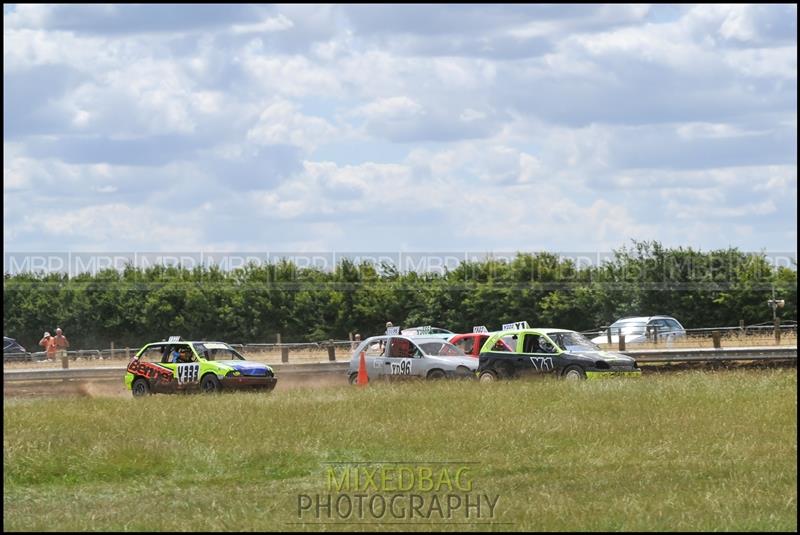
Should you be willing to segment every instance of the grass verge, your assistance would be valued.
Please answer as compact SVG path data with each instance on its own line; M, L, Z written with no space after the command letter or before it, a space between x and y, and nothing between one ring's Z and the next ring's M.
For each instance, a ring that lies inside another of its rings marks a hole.
M4 400L4 530L334 530L384 529L467 530L797 530L797 369L682 373L573 384L552 380L490 384L451 382L370 385L365 389L341 387L288 391L269 395L245 393L216 396L154 396L143 400L109 399ZM298 514L298 495L330 495L326 470L339 461L352 468L423 467L469 467L472 493L499 497L491 516L437 515L426 518L366 517L386 525L359 524L363 519Z

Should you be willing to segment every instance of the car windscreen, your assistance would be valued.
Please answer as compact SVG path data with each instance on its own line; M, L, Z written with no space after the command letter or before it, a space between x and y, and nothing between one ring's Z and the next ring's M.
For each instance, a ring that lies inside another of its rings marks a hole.
M444 341L433 341L429 342L420 343L420 347L427 355L436 356L450 356L465 357L466 355L462 350L454 345Z
M195 349L199 355L207 360L214 361L239 360L246 360L243 356L227 344L215 342L210 342L206 343L200 343L194 344Z
M641 335L645 334L647 322L640 320L621 320L614 323L609 327L612 335L624 334L625 335Z
M570 352L593 351L600 351L599 347L581 334L574 332L555 332L546 334L563 350Z

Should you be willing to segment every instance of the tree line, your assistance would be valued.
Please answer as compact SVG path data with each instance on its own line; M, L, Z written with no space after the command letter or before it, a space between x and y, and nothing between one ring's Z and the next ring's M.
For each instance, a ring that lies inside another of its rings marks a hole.
M60 326L71 340L71 348L135 347L179 333L184 339L214 339L237 343L274 342L279 332L284 342L347 339L350 333L360 333L364 337L384 332L387 320L401 326L436 325L457 332L471 331L474 325L486 325L491 331L510 321L526 320L531 324L584 331L606 325L623 316L664 314L676 317L687 328L739 325L740 319L751 325L773 319L768 303L774 286L777 298L786 300L779 317L796 321L797 264L774 266L763 253L747 253L731 248L704 252L687 248L665 248L658 242L644 241L615 250L602 265L584 265L552 253L520 253L512 260L464 261L456 268L439 273L400 272L394 265L342 260L331 271L312 267L301 268L288 261L223 270L215 266L188 268L160 266L103 270L93 274L29 273L6 274L4 278L4 334L16 339L29 350L35 350L43 332Z

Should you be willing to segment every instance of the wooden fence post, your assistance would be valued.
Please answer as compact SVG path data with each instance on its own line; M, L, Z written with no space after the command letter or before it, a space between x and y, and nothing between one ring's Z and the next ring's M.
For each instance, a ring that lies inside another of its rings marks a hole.
M780 321L777 317L774 321L774 325L775 341L776 345L780 345L781 341Z
M625 343L625 335L621 333L620 332L619 339L619 351L625 351L626 348Z
M276 334L277 343L281 353L281 363L288 363L289 359L289 348L282 346L281 341L281 333Z
M721 348L721 335L720 331L712 331L713 346L716 350Z
M335 361L335 347L333 341L333 339L329 339L328 344L327 351L328 349L328 357L331 362Z

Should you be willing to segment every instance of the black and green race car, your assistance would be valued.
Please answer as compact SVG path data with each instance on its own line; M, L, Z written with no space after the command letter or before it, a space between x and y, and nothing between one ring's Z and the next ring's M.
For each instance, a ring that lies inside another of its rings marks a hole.
M481 349L478 371L479 380L483 382L529 376L552 375L572 380L604 377L617 375L628 376L641 376L641 371L633 358L622 354L603 350L582 335L574 331L550 328L530 328L525 321L503 325L503 330L495 333L486 340ZM498 351L499 348L510 348L510 351Z
M209 393L224 390L255 389L270 391L275 387L277 380L271 367L263 363L248 361L239 353L229 345L223 342L195 341L184 341L174 337L167 341L147 344L130 360L124 380L125 385L136 397L154 393L173 393L197 391Z

